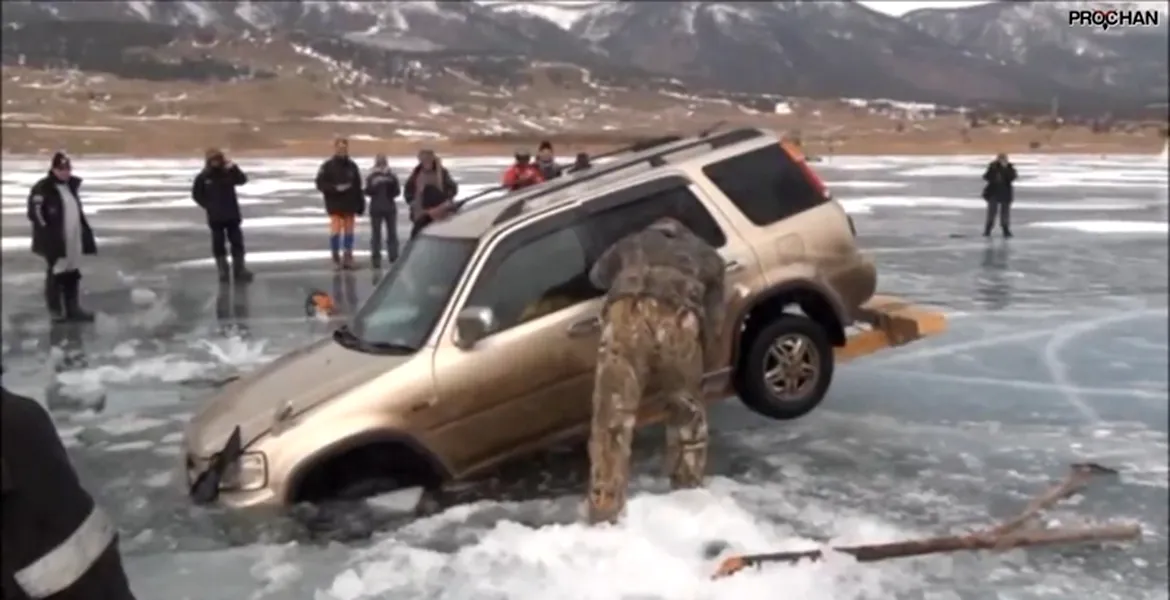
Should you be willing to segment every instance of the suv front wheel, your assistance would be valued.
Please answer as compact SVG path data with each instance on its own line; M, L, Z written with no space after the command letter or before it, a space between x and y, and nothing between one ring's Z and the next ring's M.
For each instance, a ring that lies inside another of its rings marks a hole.
M737 390L743 402L755 412L774 419L787 420L799 418L817 407L825 397L832 379L834 367L833 347L821 326L804 316L785 314L758 331L741 361L736 383Z

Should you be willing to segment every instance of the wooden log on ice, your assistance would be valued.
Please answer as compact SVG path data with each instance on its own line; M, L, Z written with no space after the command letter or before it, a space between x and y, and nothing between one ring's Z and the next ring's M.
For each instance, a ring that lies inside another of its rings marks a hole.
M833 551L851 555L861 562L871 562L895 558L961 551L990 550L1001 551L1013 548L1092 542L1120 541L1140 538L1141 530L1137 524L1116 524L1094 527L1072 528L1028 529L1023 527L1045 510L1078 492L1099 476L1117 474L1116 470L1093 463L1078 463L1070 466L1070 471L1064 480L1037 496L1018 515L995 526L971 534L929 538L888 543L833 548ZM770 563L790 563L802 560L818 560L824 557L821 550L769 553L732 556L722 562L712 578L719 578L733 574L747 567Z
M860 562L871 562L889 559L950 552L999 549L1079 543L1131 540L1140 536L1141 528L1136 524L1115 524L1094 527L1027 530L1000 538L979 533L957 536L947 536L896 542L840 547L831 550L850 555ZM791 563L803 560L821 560L825 554L820 550L810 550L733 556L725 559L712 578L726 577L747 567L770 563Z

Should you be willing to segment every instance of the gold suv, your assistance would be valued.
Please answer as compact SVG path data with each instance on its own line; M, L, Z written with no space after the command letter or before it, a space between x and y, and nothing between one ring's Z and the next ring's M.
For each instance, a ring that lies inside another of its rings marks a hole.
M708 401L736 395L753 411L779 420L794 419L812 411L826 395L837 362L941 332L944 318L892 298L875 297L875 264L856 249L854 224L800 155L763 130L741 129L668 141L500 198L469 205L450 219L433 224L414 240L351 320L329 337L285 356L223 389L194 418L187 429L185 467L193 498L236 506L275 505L368 495L406 486L431 486L477 474L505 460L587 432L603 292L591 286L587 274L594 259L615 241L667 214L678 218L720 251L726 260L729 319L716 365L703 382ZM659 419L664 408L651 399L639 419L642 425Z

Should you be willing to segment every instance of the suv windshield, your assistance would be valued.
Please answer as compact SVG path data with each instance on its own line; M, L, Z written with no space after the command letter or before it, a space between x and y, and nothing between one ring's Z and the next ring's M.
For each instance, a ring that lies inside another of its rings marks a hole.
M475 239L449 238L421 235L409 243L404 253L362 306L349 324L336 332L334 337L339 342L363 351L410 352L418 350L431 332L459 281L477 243Z

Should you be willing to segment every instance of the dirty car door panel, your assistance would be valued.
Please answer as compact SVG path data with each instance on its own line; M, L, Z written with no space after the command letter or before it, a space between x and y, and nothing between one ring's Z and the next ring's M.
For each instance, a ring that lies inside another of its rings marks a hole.
M436 414L441 420L432 434L453 462L470 467L505 456L527 444L561 430L576 404L586 402L595 360L597 334L582 330L578 323L596 317L596 306L582 302L597 295L588 282L584 249L571 225L554 217L550 222L541 221L509 236L494 249L462 307L491 308L497 328L467 350L462 350L444 342L434 357L439 397Z

